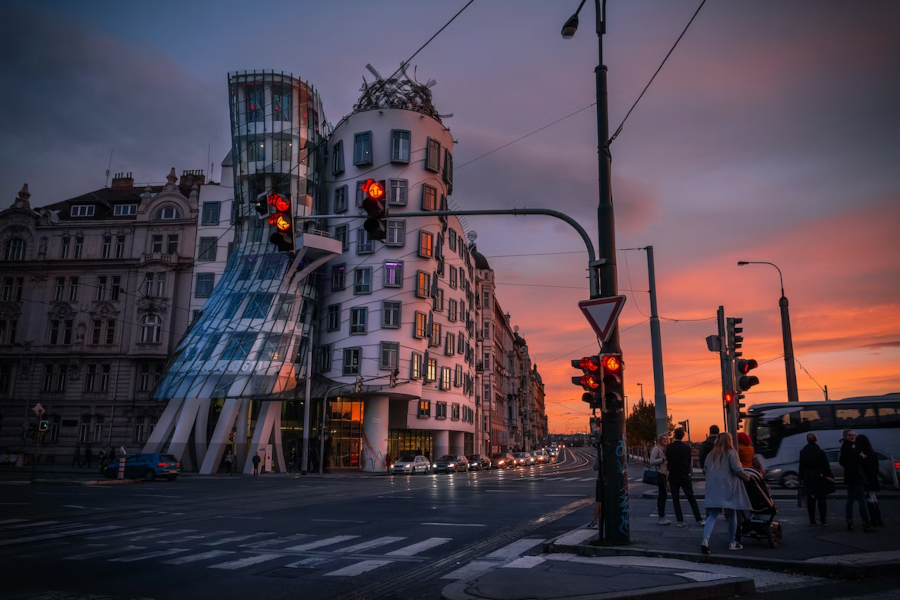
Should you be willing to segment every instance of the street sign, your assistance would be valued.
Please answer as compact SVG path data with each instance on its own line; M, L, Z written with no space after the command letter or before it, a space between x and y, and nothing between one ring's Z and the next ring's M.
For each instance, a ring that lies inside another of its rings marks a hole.
M611 297L580 301L578 305L584 314L589 323L604 344L608 339L615 325L624 305L626 300L626 296L615 296Z
M33 413L39 418L45 413L45 409L43 407L40 403L37 403L32 409Z

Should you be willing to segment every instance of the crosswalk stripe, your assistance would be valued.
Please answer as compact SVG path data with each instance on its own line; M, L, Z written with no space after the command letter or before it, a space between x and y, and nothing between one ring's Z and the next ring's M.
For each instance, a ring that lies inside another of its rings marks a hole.
M390 560L366 560L323 575L327 577L344 576L355 576L379 568L395 561Z
M258 541L244 544L240 544L240 547L245 548L257 549L258 548L267 548L275 544L279 544L292 542L311 537L310 534L296 534L287 536L274 539Z
M5 519L7 520L0 521L0 525L4 525L16 523L22 523L27 521L27 519Z
M513 561L503 566L503 568L509 568L530 569L544 562L546 559L540 556L525 556L516 559Z
M311 557L286 565L289 568L313 568L320 564L326 563L335 560L331 557L325 556L323 557Z
M175 548L171 549L157 551L135 556L119 557L120 558L111 559L107 562L132 562L154 558L158 558L163 556L167 556L188 551L190 549L184 549Z
M596 481L597 478L595 477L590 477L586 478L582 478L581 481L586 482L592 481Z
M31 527L46 526L56 524L59 522L57 521L45 521L41 522L33 522L16 525L12 525L4 528L10 530L26 528Z
M169 564L176 565L190 563L226 555L233 554L233 551L215 550L207 552L174 558L169 560L163 561L163 564Z
M449 542L453 538L430 538L428 539L394 551L386 553L386 556L412 556Z
M208 568L228 570L233 570L279 558L285 556L282 554L260 554L233 561L209 566Z
M65 557L64 560L85 560L87 559L105 555L144 549L144 546L127 546L120 548L106 549L73 556Z
M176 539L163 541L161 543L169 544L174 543L178 543L190 541L199 539L203 539L214 536L220 535L224 535L234 533L234 531L218 531L195 535L191 535Z
M497 563L493 561L472 561L466 565L447 574L441 577L441 579L460 580L470 579L488 571L497 566Z
M130 538L130 541L136 541L150 539L154 539L162 537L168 537L178 535L185 533L191 533L197 531L192 529L184 529L167 532L157 533Z
M376 538L376 539L332 551L336 554L346 554L359 552L386 545L404 540L406 537L398 537L384 536L386 537Z
M144 528L142 529L119 532L113 534L109 534L94 536L90 536L85 539L91 540L104 539L120 537L155 531L159 530L156 528Z
M314 549L343 542L360 537L357 535L342 535L315 541L310 543L293 546L284 549L284 550L295 551L302 551Z
M12 545L22 543L27 543L52 539L56 539L72 535L84 533L93 533L118 529L118 526L104 526L106 527L93 528L57 533L51 533L39 535L35 535L26 537L0 541L0 546Z
M245 535L226 538L212 542L206 542L200 545L215 546L233 542L237 542L260 537L265 536L272 536L276 534L273 532L261 532L253 534Z
M516 541L487 555L485 558L492 559L498 559L515 558L524 552L544 542L544 538L524 538Z

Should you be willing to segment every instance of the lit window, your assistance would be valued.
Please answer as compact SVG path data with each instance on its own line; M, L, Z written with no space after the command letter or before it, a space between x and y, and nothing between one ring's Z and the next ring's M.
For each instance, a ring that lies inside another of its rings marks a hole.
M410 152L411 132L404 130L392 130L391 134L392 142L391 162L409 163L410 159Z
M383 285L386 287L402 287L403 283L403 262L394 262L386 261L384 264L384 281Z
M451 369L448 367L441 367L441 373L440 390L449 390L451 386Z
M290 334L270 333L266 335L258 354L258 360L269 361L275 361L282 360L286 357L292 336Z
M425 382L434 382L437 377L437 363L436 359L429 359L427 363Z
M421 339L427 337L428 333L427 324L427 314L419 312L415 312L414 329L414 337Z
M423 231L419 231L419 240L418 257L431 258L434 256L434 236L431 232Z
M429 211L433 211L437 210L437 189L428 185L423 185L422 202L422 210Z
M452 357L455 353L456 345L456 338L455 334L448 332L446 336L445 343L445 354Z
M417 271L417 275L416 296L420 298L429 298L431 295L431 274L423 271Z
M426 400L419 400L418 417L421 418L426 418L430 417L431 409L431 405L430 401Z
M432 321L431 333L431 337L429 345L433 347L441 347L442 332L442 328L441 324Z
M410 378L414 380L422 379L423 373L423 355L419 353L413 352L411 359L411 367Z

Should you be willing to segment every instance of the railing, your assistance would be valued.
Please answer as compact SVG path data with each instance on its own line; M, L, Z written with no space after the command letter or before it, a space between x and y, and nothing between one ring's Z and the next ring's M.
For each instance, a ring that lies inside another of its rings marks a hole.
M302 232L304 234L310 234L328 238L334 239L334 236L330 233L326 231L314 229L310 229Z

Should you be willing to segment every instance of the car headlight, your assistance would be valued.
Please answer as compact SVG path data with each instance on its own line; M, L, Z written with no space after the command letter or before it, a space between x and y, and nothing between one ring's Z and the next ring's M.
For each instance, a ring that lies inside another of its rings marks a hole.
M782 470L781 468L777 468L769 471L770 474L777 474L781 472Z

